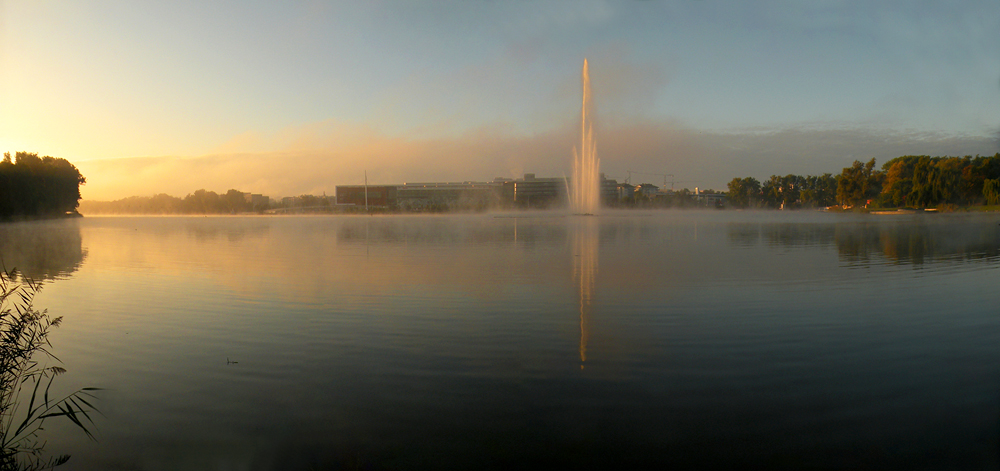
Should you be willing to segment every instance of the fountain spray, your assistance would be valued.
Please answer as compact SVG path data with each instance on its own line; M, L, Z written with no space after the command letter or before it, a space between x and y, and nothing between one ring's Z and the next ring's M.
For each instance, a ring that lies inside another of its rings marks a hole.
M577 214L595 214L600 206L600 189L599 160L597 156L593 133L591 92L589 76L588 61L584 59L582 74L581 136L580 148L574 147L574 160L572 177L570 189L570 209Z

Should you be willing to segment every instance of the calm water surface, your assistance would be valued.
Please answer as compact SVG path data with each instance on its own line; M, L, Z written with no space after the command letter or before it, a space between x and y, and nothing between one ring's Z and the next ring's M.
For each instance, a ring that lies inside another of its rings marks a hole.
M66 391L86 386L103 386L96 444L64 424L46 423L49 452L73 455L66 469L176 470L185 469L516 469L535 462L551 468L594 469L664 463L679 469L741 467L847 469L997 469L1000 459L1000 215L859 216L803 212L606 212L599 217L568 217L553 213L493 214L459 216L100 218L0 225L0 251L5 263L45 282L35 306L66 318L51 340L69 372L56 385Z

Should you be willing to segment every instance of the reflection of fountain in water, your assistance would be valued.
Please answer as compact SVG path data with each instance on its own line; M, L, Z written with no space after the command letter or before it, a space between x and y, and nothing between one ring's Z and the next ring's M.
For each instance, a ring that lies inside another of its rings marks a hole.
M588 62L585 58L582 71L581 140L580 149L574 148L574 161L570 192L570 207L573 212L579 214L595 214L600 204L600 185L599 166L593 134L591 94L589 79Z
M574 279L578 284L579 293L580 327L580 343L579 350L582 370L586 359L586 351L589 338L589 330L591 307L597 271L598 244L597 227L592 219L586 218L573 234L572 245L574 257L573 269Z

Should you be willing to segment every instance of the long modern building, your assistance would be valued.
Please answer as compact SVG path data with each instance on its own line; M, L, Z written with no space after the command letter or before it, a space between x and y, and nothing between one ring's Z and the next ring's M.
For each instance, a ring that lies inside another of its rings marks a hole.
M527 172L521 179L497 178L489 182L444 182L406 183L399 185L368 185L368 206L409 211L462 210L482 210L492 208L548 208L566 206L568 189L571 182L564 178L539 178ZM336 187L337 202L341 205L365 206L365 185L344 185ZM619 202L617 181L604 178L602 173L601 196L605 205L613 205Z
M370 207L395 209L397 206L397 185L346 185L336 187L337 204L353 204L360 207L368 206Z
M430 210L482 210L498 207L501 203L501 186L493 182L458 182L454 183L405 183L397 187L397 200L399 209L415 211Z
M568 181L563 178L538 178L532 173L525 173L523 178L506 182L504 183L511 186L513 190L506 192L512 196L512 204L519 207L551 207L565 205L568 200Z

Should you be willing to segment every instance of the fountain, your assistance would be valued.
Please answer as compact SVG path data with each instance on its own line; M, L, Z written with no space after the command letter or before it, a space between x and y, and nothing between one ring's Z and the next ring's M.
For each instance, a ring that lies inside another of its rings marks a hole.
M581 141L579 148L574 148L574 160L569 189L569 201L571 212L580 215L595 215L600 206L601 179L593 134L591 92L590 88L588 63L585 58L582 71ZM582 224L577 226L573 238L574 264L574 277L579 285L580 333L579 352L581 370L587 360L587 347L590 335L589 330L591 306L596 281L598 244L596 223L592 220L581 220Z
M599 161L597 157L593 134L591 94L589 79L588 60L584 59L582 74L581 138L581 143L579 149L574 147L574 161L572 175L570 183L570 208L573 213L578 214L592 215L596 213L600 205L600 191L601 185L599 171Z

